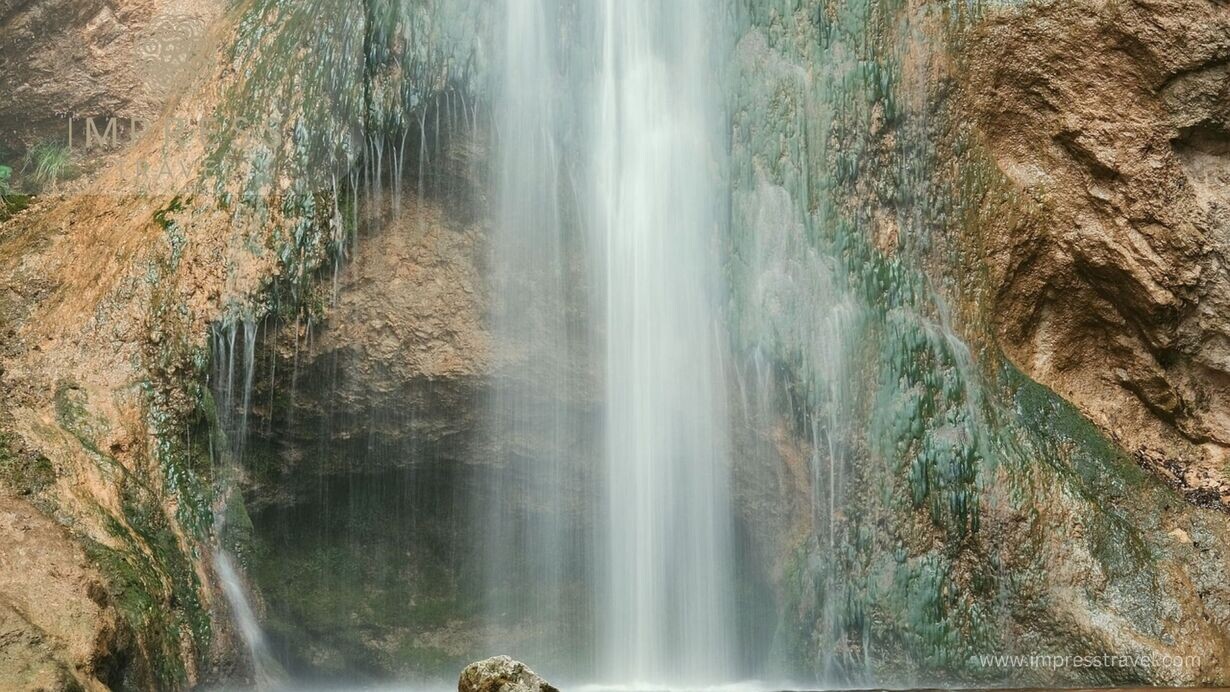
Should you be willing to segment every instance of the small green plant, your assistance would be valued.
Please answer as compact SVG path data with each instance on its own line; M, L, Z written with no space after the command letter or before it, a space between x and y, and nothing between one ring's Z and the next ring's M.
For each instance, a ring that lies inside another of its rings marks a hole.
M21 172L29 176L30 180L40 189L45 187L52 186L59 181L65 179L71 173L72 165L71 151L65 144L50 140L45 140L34 145L26 154Z
M23 210L29 204L29 198L19 193L12 185L12 167L0 164L0 222L4 221L15 214Z

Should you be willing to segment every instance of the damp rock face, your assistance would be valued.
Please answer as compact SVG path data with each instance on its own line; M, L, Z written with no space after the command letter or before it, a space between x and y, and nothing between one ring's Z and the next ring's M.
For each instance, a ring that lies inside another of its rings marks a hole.
M1230 11L1216 2L1064 3L995 12L979 30L972 51L971 108L991 155L1019 192L1024 212L998 223L985 240L1000 341L1012 361L1031 377L1071 401L1132 456L1200 505L1230 509L1230 273L1223 258L1230 249L1226 212L1230 177L1230 72Z
M505 655L501 655L470 664L461 674L458 685L458 692L559 692L556 688L541 678L524 664Z

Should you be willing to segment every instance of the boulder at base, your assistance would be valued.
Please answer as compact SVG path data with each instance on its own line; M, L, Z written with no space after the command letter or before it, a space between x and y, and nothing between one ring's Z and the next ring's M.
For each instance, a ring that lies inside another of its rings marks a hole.
M524 664L507 656L498 656L470 664L461 674L458 686L458 692L559 692L556 688L538 676Z

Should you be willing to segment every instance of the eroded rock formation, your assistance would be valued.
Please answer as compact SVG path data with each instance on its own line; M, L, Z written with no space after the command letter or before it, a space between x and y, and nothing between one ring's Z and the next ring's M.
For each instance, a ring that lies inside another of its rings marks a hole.
M277 126L246 110L285 100L251 97L252 90L281 88L295 79L266 69L236 70L234 62L271 55L305 71L329 62L347 84L362 84L363 62L317 52L314 63L287 59L272 39L313 35L314 12L254 1L241 8L278 26L234 57L241 31L234 14L202 28L207 42L174 92L156 94L146 69L176 60L189 36L157 20L179 14L204 22L222 9L212 3L135 2L90 6L79 3L9 3L0 8L7 83L14 84L14 100L4 102L5 164L39 140L67 147L61 113L100 117L95 126L105 131L109 119L162 115L130 143L127 130L102 151L67 152L78 179L59 176L35 198L5 206L0 237L1 404L0 485L65 526L68 534L44 534L49 550L57 550L55 541L72 541L88 557L106 594L107 608L76 608L72 588L46 590L45 609L72 608L80 617L59 630L36 619L15 637L42 627L48 637L4 669L15 688L69 681L144 689L180 689L212 680L244 680L251 672L212 567L216 459L210 451L220 449L208 383L210 326L268 310L265 299L276 279L302 282L325 262L327 244L343 229L314 218L307 206L339 196L319 179L304 182L308 192L297 196L275 186L272 176L246 168L219 182L222 141L244 143L229 162L244 167L243 156L259 149L261 166L286 143L302 107ZM94 663L82 662L77 641L105 630L114 616L128 633ZM329 132L348 139L366 114L352 101L330 113L343 122ZM24 603L20 580L0 580L0 600ZM389 80L390 87L437 89L435 77L417 71L422 82ZM250 181L242 208L226 207L240 180ZM137 50L144 39L175 43ZM415 43L429 62L431 44ZM344 26L340 12L322 19ZM468 50L465 39L452 34L460 51ZM76 577L65 569L59 573L70 586ZM43 117L52 102L61 110ZM350 91L331 93L343 101Z
M134 635L118 613L100 575L64 528L34 507L17 498L0 495L0 687L7 689L71 689L100 690L121 688L138 682L125 671L125 659Z
M994 307L1003 346L1024 371L1075 403L1145 466L1171 481L1196 503L1230 506L1230 214L1230 7L1201 0L1153 0L1146 2L1046 2L1029 4L1027 11L999 10L977 29L972 53L974 116L996 162L1020 190L1024 214L998 225L984 241L995 293Z

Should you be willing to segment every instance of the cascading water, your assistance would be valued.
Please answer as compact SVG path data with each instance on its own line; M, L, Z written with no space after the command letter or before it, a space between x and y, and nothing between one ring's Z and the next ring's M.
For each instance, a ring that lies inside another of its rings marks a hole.
M496 468L488 475L490 499L483 505L483 564L488 623L495 629L489 640L495 650L511 650L529 658L553 660L574 654L581 623L564 613L569 584L575 583L581 533L564 509L579 502L578 465L569 463L574 440L583 428L571 409L581 343L569 322L569 302L574 299L561 188L564 182L559 142L562 98L553 29L557 32L554 4L543 0L515 0L506 4L501 44L502 62L494 102L497 195L493 211L492 277L494 301L491 330L496 346L496 377L488 408L491 444L497 451ZM526 637L508 633L527 621L531 631Z
M273 549L292 534L312 574L263 598L282 608L270 639L298 656L298 670L318 671L316 648L323 641L337 680L363 674L370 655L382 671L438 671L458 663L437 658L513 653L548 675L625 686L697 687L778 671L801 680L875 682L873 647L896 647L876 626L941 659L958 649L944 584L953 559L935 544L907 546L905 539L940 531L954 544L970 534L983 432L971 363L926 275L924 239L936 221L925 215L925 134L906 128L895 81L900 60L875 36L906 30L881 3L845 0L814 14L797 7L797 33L776 34L774 8L758 6L744 27L729 26L735 11L698 0L508 0L495 16L493 89L483 108L494 131L490 254L492 354L478 415L485 435L472 449L464 433L419 449L406 398L351 391L349 401L368 401L366 448L348 442L362 429L330 394L358 373L354 386L379 388L399 353L370 363L337 344L314 366L325 382L319 431L299 428L286 453L321 457L319 479L269 477L304 485L289 511L265 508L259 523L284 514L311 526L270 532ZM449 153L438 146L449 105L403 101L397 138L417 132L419 175L401 204L402 146L392 158L393 209L447 211ZM251 361L235 374L237 353L250 360L256 329L241 324L217 345L224 414L251 408ZM380 217L383 146L372 136L364 194L332 205L332 218ZM220 552L217 567L258 662L261 637L230 555ZM221 422L240 460L247 425L237 418ZM884 143L874 134L879 117L898 119L899 135ZM306 588L326 597L318 611L296 613ZM872 166L875 199L859 173L878 155L900 167ZM249 453L279 454L275 429ZM745 397L728 393L724 373L739 372ZM373 239L411 226L372 227ZM439 405L425 386L423 411ZM463 393L452 401L465 424ZM742 421L725 408L742 400Z
M560 606L565 566L576 560L590 564L572 576L593 590L597 673L605 681L680 684L730 680L735 636L732 515L730 489L717 248L722 221L723 139L718 95L711 91L719 11L695 0L665 4L644 0L596 3L581 10L595 34L561 46L562 6L542 0L518 0L507 4L503 35L504 63L495 105L499 191L495 208L496 340L523 349L503 371L492 411L506 451L496 487L518 495L524 509L498 494L488 511L488 589L501 613L519 599L498 594L512 582L524 585L518 603L542 614ZM593 488L599 503L589 549L576 549L584 537L547 509L588 493L564 468L565 430L578 427L562 406L571 385L567 380L590 328L568 328L568 306L586 301L604 364L589 365L603 374L598 406L604 411L604 441L591 456L606 460ZM566 640L574 670L585 670L579 636ZM566 79L556 52L566 48L580 69ZM569 295L574 271L588 272L589 292ZM538 451L518 455L520 440L539 435ZM565 160L572 161L586 183L574 187ZM575 198L576 214L564 213Z
M609 0L598 7L600 53L588 154L592 161L592 218L601 257L598 294L605 297L606 417L606 552L599 618L606 676L619 674L639 682L688 683L730 680L735 627L732 564L732 523L721 354L717 244L721 222L720 185L723 170L718 99L709 89L713 82L710 37L721 35L713 18L722 16L720 9L696 0L663 3L650 0Z

